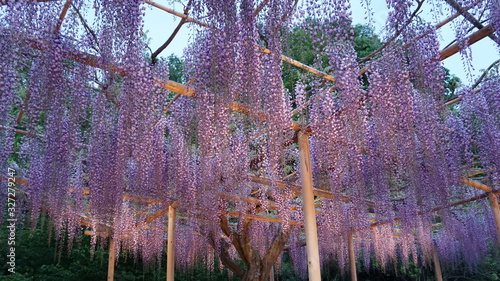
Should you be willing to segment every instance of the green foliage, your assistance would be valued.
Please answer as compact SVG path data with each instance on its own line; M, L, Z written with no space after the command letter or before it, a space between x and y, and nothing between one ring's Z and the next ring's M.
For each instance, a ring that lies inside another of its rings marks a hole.
M456 90L461 86L461 82L460 78L453 74L451 74L449 69L443 67L443 71L445 72L445 82L444 80L445 86L445 101L448 101L453 99L457 97Z
M471 280L494 281L500 281L500 248L496 245L491 245L489 253L484 257L482 262L478 266L478 267L471 270L465 263L459 264L454 266L443 273L444 280L451 280L462 281Z
M354 47L356 51L358 58L363 58L367 56L382 46L382 44L379 38L374 32L373 28L369 26L358 24L354 26Z
M167 59L169 68L170 81L171 80L180 83L185 83L184 67L184 63L182 59L178 57L174 54L170 54Z
M284 50L283 51L285 55L290 57L307 65L313 66L321 71L328 72L328 58L324 55L318 59L313 47L313 38L309 35L303 27L296 27L284 33L286 38ZM354 26L354 41L352 42L357 53L358 58L364 57L376 50L382 45L380 40L371 27L357 24L359 25ZM307 82L310 78L312 74L287 63L283 63L283 80L285 88L292 92L297 82L300 81ZM318 51L322 54L322 49Z

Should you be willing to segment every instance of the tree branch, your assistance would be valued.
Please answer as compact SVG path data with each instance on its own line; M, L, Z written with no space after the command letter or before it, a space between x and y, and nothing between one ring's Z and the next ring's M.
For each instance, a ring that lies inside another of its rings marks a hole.
M71 5L77 14L82 24L86 30L92 37L97 47L99 47L98 41L97 37L95 33L88 25L85 19L80 12L76 6L72 3L71 4ZM93 48L97 51L100 51L96 48Z
M481 29L485 26L482 24L473 16L463 8L454 0L445 0L449 5L459 12L461 12L465 19L466 19L471 23L478 29ZM488 35L492 40L496 42L497 40L497 36L493 33Z
M8 127L2 126L0 124L0 129L8 131L11 131L20 134L43 139L44 137L44 136L36 134L22 130L15 128Z
M394 36L385 43L382 47L365 57L366 58L361 59L359 63L363 63L367 61L377 54L379 53L392 43L402 32L411 22L421 8L423 4L424 0L419 0L421 1L417 1L418 5L414 12L411 14L409 18L403 26L397 31L396 32Z
M230 256L228 252L228 248L231 246L222 238L219 240L221 241L220 250L220 257L221 261L225 266L239 277L241 278L245 275L245 270L240 266L233 261Z
M281 226L272 243L262 260L263 262L263 273L268 275L270 271L278 256L280 255L284 248L286 243L287 243L291 233L291 227L287 227L284 231L282 226ZM263 277L267 279L267 276Z
M254 16L256 16L267 4L267 2L268 4L270 0L265 0L261 2L255 10L254 12Z
M219 250L219 257L222 263L230 270L240 278L244 276L245 272L245 270L231 259L228 250L231 246L226 242L224 238L220 238L218 248L216 245L214 235L212 232L210 235L207 235L208 241L209 243L215 251Z
M226 236L228 236L236 250L240 256L247 266L249 266L250 262L241 241L239 234L234 231L230 229L226 215L222 213L220 216L220 225L223 232Z
M175 29L165 43L158 48L152 55L151 57L152 61L152 64L155 64L157 60L156 57L171 43L183 25L183 24L187 22L186 18L181 18L181 20ZM187 4L183 12L186 17L187 17L189 10L191 6L192 0L190 0Z
M500 59L491 64L482 74L474 84L473 83L472 89L475 89L484 79L490 70L498 64L500 63Z

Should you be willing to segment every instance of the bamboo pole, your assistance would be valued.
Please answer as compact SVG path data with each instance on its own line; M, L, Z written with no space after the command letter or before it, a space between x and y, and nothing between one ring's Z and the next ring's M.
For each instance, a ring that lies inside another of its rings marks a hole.
M168 211L168 227L167 250L166 281L174 281L174 267L175 235L175 227L176 213L176 209L174 205L170 205Z
M490 204L493 214L493 218L495 223L495 227L497 234L498 243L500 244L500 211L499 202L497 194L493 193L494 192L489 192L488 195Z
M114 241L112 237L110 237L109 246L109 253L108 268L108 272L107 281L112 281L114 280L114 276L115 258L115 248Z
M313 183L309 140L308 135L302 131L298 131L298 138L300 162L300 171L302 183L302 190L304 205L304 211L305 231L307 247L308 267L309 281L320 281L321 279L319 253L316 218L315 213L313 187Z
M432 256L435 272L435 276L437 281L443 281L443 280L440 263L436 248L434 245L433 250Z
M354 247L354 239L353 237L354 233L352 232L349 233L348 242L349 254L350 264L351 280L353 281L357 281L356 264L355 254Z

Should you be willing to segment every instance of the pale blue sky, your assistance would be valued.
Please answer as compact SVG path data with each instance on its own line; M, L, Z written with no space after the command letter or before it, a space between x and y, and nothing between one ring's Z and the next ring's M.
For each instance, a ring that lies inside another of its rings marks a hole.
M153 7L148 5L146 12L145 23L144 29L149 31L148 36L151 38L150 47L154 51L165 42L179 22L179 18ZM352 1L353 18L355 23L370 24L375 27L377 33L382 37L382 33L388 11L386 7L385 0L360 0L364 2L371 2L370 6L372 11L372 14L369 20L365 19L366 9L356 1ZM471 47L473 59L472 64L474 68L472 81L481 74L481 70L486 68L494 61L500 58L499 54L499 50L491 39L485 38ZM189 24L185 24L172 43L163 51L162 55L166 56L172 53L181 56L184 49L188 44L190 32ZM471 84L469 79L466 74L465 68L460 55L457 54L444 61L444 66L448 68L466 84ZM432 4L425 4L420 16L431 23L436 24L455 12L450 10L438 11L433 11ZM453 26L464 20L460 17L439 30L441 41L441 49L455 38ZM173 1L161 0L157 0L156 2L180 12L182 12L183 7L180 3L168 4Z

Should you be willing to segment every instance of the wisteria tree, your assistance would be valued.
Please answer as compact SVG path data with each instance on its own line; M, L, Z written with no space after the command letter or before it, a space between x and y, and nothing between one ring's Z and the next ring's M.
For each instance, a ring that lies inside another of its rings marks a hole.
M6 184L12 176L3 171L16 168L18 203L16 217L26 216L35 228L40 214L47 214L53 222L56 236L67 236L70 245L84 224L95 246L110 241L111 265L118 253L129 253L148 263L160 262L166 240L164 235L168 212L169 244L175 243L176 263L186 267L201 259L212 269L217 261L243 280L267 280L274 267L279 268L283 251L287 249L298 273L318 281L320 262L334 257L342 271L349 267L355 281L358 260L368 269L373 256L379 265L433 263L438 277L441 265L465 260L471 268L478 263L490 244L500 242L500 212L498 201L500 174L500 85L498 77L483 75L475 85L460 88L457 98L445 101L445 75L441 61L459 52L467 65L470 55L469 45L488 36L498 43L500 24L499 1L389 1L385 36L374 52L356 53L350 1L224 0L189 0L180 13L148 0L62 1L1 1L0 66L0 137L3 149L0 161ZM149 5L181 17L180 25L165 44L148 58L143 36L144 13ZM158 56L184 24L192 25L190 46L184 53L184 74L169 78L169 61ZM438 29L456 17L457 42L440 51ZM434 26L418 15L425 4L448 19ZM306 37L310 51L304 56L290 34ZM466 34L469 22L480 30ZM364 3L367 14L372 14L371 6ZM0 191L7 197L7 187Z

